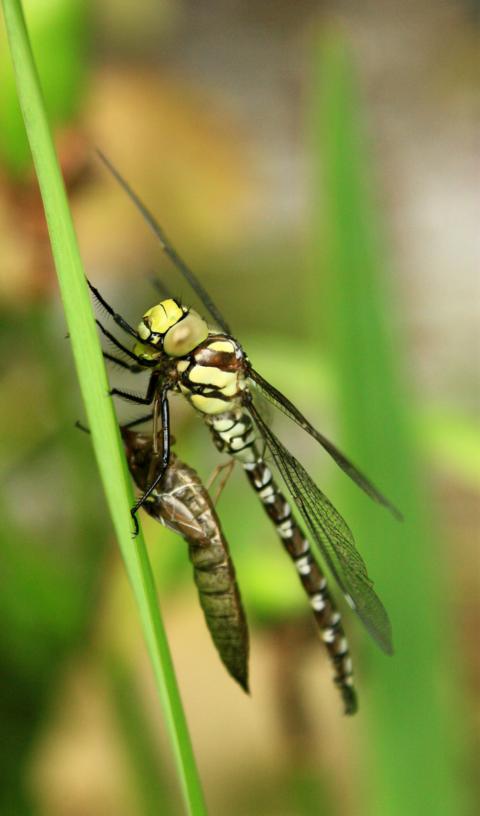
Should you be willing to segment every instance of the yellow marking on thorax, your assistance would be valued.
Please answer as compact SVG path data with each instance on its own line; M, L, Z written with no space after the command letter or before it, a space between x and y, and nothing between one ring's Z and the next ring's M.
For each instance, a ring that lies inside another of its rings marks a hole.
M235 353L235 347L232 341L228 340L218 340L210 343L209 344L208 348L212 350L230 353Z
M209 385L223 390L226 386L231 386L232 383L236 385L236 372L223 371L223 370L217 367L209 366L195 365L188 375L191 382L199 384Z
M223 395L229 397L233 397L236 395L239 388L239 384L237 381L236 376L230 383L224 386L220 389Z

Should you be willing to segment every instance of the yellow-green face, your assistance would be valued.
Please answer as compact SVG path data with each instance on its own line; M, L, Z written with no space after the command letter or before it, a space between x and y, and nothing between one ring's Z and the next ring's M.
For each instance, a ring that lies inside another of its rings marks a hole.
M208 327L205 321L194 311L180 305L174 299L167 299L148 310L144 315L137 329L139 336L143 342L136 345L135 353L147 359L154 359L159 355L151 345L158 345L168 356L181 357L187 354L207 338L208 334Z

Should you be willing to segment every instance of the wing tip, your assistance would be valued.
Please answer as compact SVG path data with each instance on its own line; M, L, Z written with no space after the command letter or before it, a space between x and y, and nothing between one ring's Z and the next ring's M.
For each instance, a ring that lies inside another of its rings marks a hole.
M393 516L398 522L403 523L405 520L404 514L393 504L388 500L383 502L383 503Z
M383 633L379 637L377 632L375 639L377 643L383 652L388 656L394 656L395 652L391 630L389 632Z

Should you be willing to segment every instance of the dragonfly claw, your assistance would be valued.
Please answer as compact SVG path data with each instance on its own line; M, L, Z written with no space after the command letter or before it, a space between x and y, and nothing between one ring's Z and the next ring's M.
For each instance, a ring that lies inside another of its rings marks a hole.
M132 538L134 539L138 536L139 532L139 525L138 520L136 514L136 508L132 508L130 512L131 514L132 519L134 523L134 530L132 533Z

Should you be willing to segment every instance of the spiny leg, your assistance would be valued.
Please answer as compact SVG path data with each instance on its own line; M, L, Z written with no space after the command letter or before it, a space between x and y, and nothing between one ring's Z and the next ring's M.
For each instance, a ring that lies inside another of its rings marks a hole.
M114 346L120 350L130 358L136 361L136 363L143 368L152 367L157 364L157 361L150 361L138 356L127 347L122 344L112 333L108 331L98 319L96 319L96 323L102 333Z
M94 296L112 318L117 325L124 331L136 339L139 339L137 331L120 315L114 311L112 307L107 303L96 287L93 286L87 277L87 283Z
M159 377L159 372L153 371L150 377L145 397L140 397L134 394L114 388L109 392L111 396L117 396L127 401L143 405L151 405L155 396L157 386Z
M132 365L117 357L107 352L103 351L102 350L103 358L111 362L132 373L142 373L145 369L141 366L133 364Z

